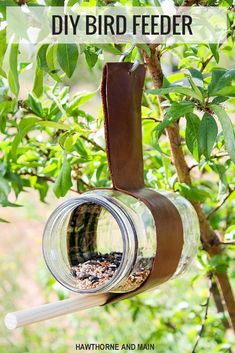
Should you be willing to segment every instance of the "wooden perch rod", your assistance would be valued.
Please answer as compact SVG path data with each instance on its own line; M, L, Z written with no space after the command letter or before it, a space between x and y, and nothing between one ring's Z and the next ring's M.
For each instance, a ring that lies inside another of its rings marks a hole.
M20 311L9 313L5 316L5 324L7 328L11 330L24 326L65 315L76 312L84 310L97 306L103 305L107 300L107 294L101 294L99 295L78 295L74 298L60 301L48 304L41 305L37 307L34 307Z

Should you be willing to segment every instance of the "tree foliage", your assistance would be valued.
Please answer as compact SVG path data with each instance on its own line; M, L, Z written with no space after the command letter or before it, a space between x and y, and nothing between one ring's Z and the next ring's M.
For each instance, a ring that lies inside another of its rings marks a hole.
M121 54L127 50L130 45L106 45L48 44L28 47L6 44L4 25L0 32L0 128L1 132L0 147L0 202L3 207L15 207L20 206L17 202L18 195L30 188L38 190L40 201L46 202L48 190L52 188L57 198L65 196L70 189L76 189L79 193L94 187L105 187L110 185L105 150L102 109L93 115L88 108L99 96L99 84L103 63L109 60L118 61ZM235 241L235 191L235 163L234 106L235 99L234 38L233 14L229 12L228 19L229 28L227 40L220 44L186 44L160 45L160 54L165 73L163 87L154 90L150 75L146 78L142 109L143 136L146 185L152 188L169 189L180 193L191 201L201 203L213 229L219 232L223 240ZM177 178L175 167L171 160L169 140L166 136L166 128L179 121L183 150L190 166L194 184L190 185L180 182ZM229 269L234 279L235 269L231 262L235 257L229 246L226 254L207 260L201 251L199 255L202 276L214 270L223 272ZM74 92L73 87L76 82L83 82L87 72L92 72L96 86L92 92ZM144 52L149 54L149 46L137 45L126 57L125 61L143 60ZM120 4L128 4L136 6L153 5L147 0L128 1L120 0ZM206 1L209 5L231 6L230 0L218 2ZM138 307L135 300L129 304L134 316L138 316ZM65 1L47 0L46 5L63 6ZM0 9L4 18L6 5L15 5L15 1L7 0L5 6L0 5ZM28 88L24 88L24 79L27 75L34 78ZM89 2L90 5L103 6L103 0ZM146 304L145 309L152 318L151 305ZM27 1L29 6L37 4L37 0ZM226 350L214 348L214 352L225 352ZM77 1L69 0L67 5L72 5ZM176 317L176 327L181 319ZM165 323L161 323L162 330L165 330ZM159 96L164 98L159 104ZM11 196L14 191L15 201Z

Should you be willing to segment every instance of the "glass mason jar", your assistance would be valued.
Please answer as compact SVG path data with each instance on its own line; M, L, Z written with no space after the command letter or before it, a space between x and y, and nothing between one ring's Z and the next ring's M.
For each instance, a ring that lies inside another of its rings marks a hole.
M45 260L49 269L58 282L70 290L81 293L103 293L107 292L118 293L125 293L135 290L143 284L150 274L154 259L157 254L157 240L155 223L151 211L143 202L127 194L111 189L96 189L64 202L52 213L45 227L43 239L43 252ZM165 192L160 192L172 202L178 210L182 220L184 241L181 257L176 271L173 277L177 276L184 271L196 254L199 237L199 227L196 212L187 200L176 194Z

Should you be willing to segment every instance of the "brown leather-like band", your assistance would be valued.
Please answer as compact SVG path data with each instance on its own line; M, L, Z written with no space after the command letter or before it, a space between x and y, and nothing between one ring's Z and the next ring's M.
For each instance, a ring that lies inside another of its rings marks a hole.
M105 122L106 148L113 187L117 189L132 190L144 187L143 168L142 144L141 121L139 117L139 113L141 109L141 103L142 93L145 76L145 69L143 65L139 66L133 73L128 72L133 64L127 63L110 63L105 66L103 73L102 92Z
M157 246L157 252L151 273L145 283L139 288L133 292L122 294L110 294L108 302L114 301L130 297L143 291L154 287L168 280L176 271L182 251L183 243L183 228L181 218L176 208L171 201L160 193L144 188L143 167L142 138L141 123L141 103L145 74L145 67L141 64L134 72L130 73L131 63L107 63L104 69L102 88L102 96L104 112L105 124L106 145L108 158L109 168L114 189L128 194L144 202L151 212L154 218L156 226Z

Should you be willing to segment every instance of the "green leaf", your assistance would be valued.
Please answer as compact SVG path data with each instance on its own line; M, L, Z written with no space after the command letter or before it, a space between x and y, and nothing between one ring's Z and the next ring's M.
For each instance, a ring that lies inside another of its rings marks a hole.
M8 181L0 174L0 187L1 193L3 193L6 197L9 194L11 189L10 188Z
M191 89L192 88L181 86L179 86L175 85L177 86L172 86L165 88L157 89L147 90L147 93L154 94L162 96L165 96L171 93L178 93L183 95L186 96L194 98L200 101L201 101L201 93L200 95Z
M45 44L41 46L38 51L37 56L37 63L40 68L47 72L49 71L49 68L47 62L46 56L48 47L49 47L49 44Z
M199 98L200 102L203 102L204 100L203 94L202 93L193 80L191 76L187 75L189 82L194 92L198 95L198 100Z
M194 68L190 68L188 69L192 77L202 82L203 82L203 77L202 73L198 70Z
M235 85L230 85L232 86L226 86L223 88L218 91L220 92L217 92L217 95L222 96L235 97Z
M34 96L30 93L28 97L28 104L32 111L37 115L41 117L43 117L44 114L43 111L42 105L38 98Z
M43 70L39 67L38 63L35 70L35 75L34 79L33 90L34 95L39 98L43 93L43 85L44 75Z
M86 60L87 63L90 68L93 68L97 62L98 58L98 55L94 47L90 47L90 46L86 48L84 52Z
M98 168L96 170L96 182L99 182L102 174L102 172L107 170L107 164L105 163L101 163L103 164L100 164Z
M22 119L19 126L19 130L17 134L15 136L13 141L11 145L11 156L13 160L16 158L18 145L19 145L22 140L31 129L35 126L36 122L38 122L38 118L34 117L36 118L26 118Z
M47 195L49 188L48 183L42 178L38 177L37 182L35 186L39 193L40 199L41 202L45 202L45 199Z
M57 164L50 161L50 164L46 166L45 167L41 172L41 174L46 175L44 174L49 174L55 170L56 168L57 170Z
M12 92L15 96L18 96L19 92L19 86L18 67L18 54L19 48L18 44L12 44L9 56L9 61L10 67L8 77L9 85Z
M71 174L71 167L66 157L63 160L62 166L60 171L58 175L53 189L55 194L58 198L61 197L65 196L68 190L72 187Z
M67 131L69 130L65 131L65 132L60 134L58 138L58 142L60 146L64 149L64 143L67 137L71 135L71 131Z
M76 136L69 134L71 135L68 135L65 139L64 143L63 144L64 149L70 152L73 150L73 147L76 141L75 138Z
M97 91L92 91L94 92L81 92L75 96L69 105L68 104L67 113L69 114L73 113L76 110L81 106L86 103L92 98L96 95Z
M210 157L210 155L214 145L218 132L218 128L215 120L211 114L205 113L203 116L202 120L201 120L198 132L199 136L198 137L198 142L199 154L201 157L202 153L208 160Z
M72 76L75 70L77 63L79 52L78 53L78 48L76 44L58 44L57 53L57 57L59 65L69 78Z
M166 113L166 117L172 117L174 120L186 115L186 114L191 113L194 109L194 105L192 102L188 101L183 101L179 102L176 102L172 103L170 107L167 109Z
M57 49L58 45L57 44L53 44L48 47L45 52L46 59L46 66L45 71L49 73L50 75L55 81L59 82L61 81L60 76L56 73L59 71L57 67L58 67L58 63L56 59L57 57Z
M95 44L95 48L96 47L102 50L103 51L104 51L114 54L118 55L122 54L120 50L116 48L113 44Z
M232 86L232 82L235 78L235 69L228 70L222 69L216 69L212 71L212 76L210 84L208 86L208 90L209 96L223 95L224 96L235 96L235 86Z
M40 126L45 127L43 126L48 127L49 127L57 129L66 130L70 130L71 128L70 126L62 123L50 121L37 121L37 125Z
M217 96L219 97L215 97L212 101L211 104L219 104L224 102L229 99L229 97L221 96Z
M226 174L226 170L225 166L218 163L213 163L215 162L211 163L210 162L210 166L213 171L218 175L220 179L219 186L218 195L218 199L224 198L228 191L228 183Z
M153 130L153 134L155 135L155 145L159 152L162 152L158 141L163 132L165 128L181 117L184 116L189 113L193 112L194 108L194 104L188 101L182 101L180 102L174 102L167 110L164 118L162 122Z
M210 43L209 46L213 56L215 59L216 63L220 62L219 61L218 43L217 45L217 43Z
M5 115L1 115L0 118L0 130L4 135L6 127L6 122L7 120Z
M0 76L5 77L3 78L7 78L7 76L5 72L0 65Z
M132 0L132 6L135 7L141 6L140 0Z
M226 110L222 109L219 105L211 105L211 108L217 116L221 124L224 136L225 144L225 146L233 162L235 162L235 137L232 123L229 117L225 111Z
M11 190L8 180L6 179L0 174L0 204L4 207L10 206L11 207L15 207L20 206L12 203L8 200L8 196Z
M6 29L0 31L0 75L6 78L6 74L3 69L2 66L5 54L7 49L6 36Z
M146 44L144 43L140 44L140 42L137 46L143 50L145 51L148 56L151 56L151 52L150 47Z
M155 133L156 131L159 138L161 134L162 134L165 128L178 119L183 116L184 116L189 113L193 112L194 107L193 103L192 103L188 101L184 101L180 102L174 102L166 111L165 117L164 117L163 121L159 124L155 130Z
M22 178L17 174L12 172L8 172L7 175L7 177L11 185L14 190L16 196L16 198L23 189L24 185Z
M216 270L216 272L220 273L224 273L228 270L230 258L229 258L228 254L224 253L219 255L215 255L209 260L209 264Z
M206 198L210 197L210 193L204 189L197 187L191 185L191 186L188 185L184 183L178 183L178 187L180 191L181 195L182 195L187 199L190 201L203 202L207 199Z
M77 139L75 146L74 144L74 149L75 149L77 153L79 153L82 158L87 159L88 159L88 153L84 145L84 144L81 139Z
M186 117L187 121L185 134L185 138L186 144L189 150L192 154L197 161L199 159L198 146L198 132L199 130L200 120L197 115L196 115L193 113L188 113Z

